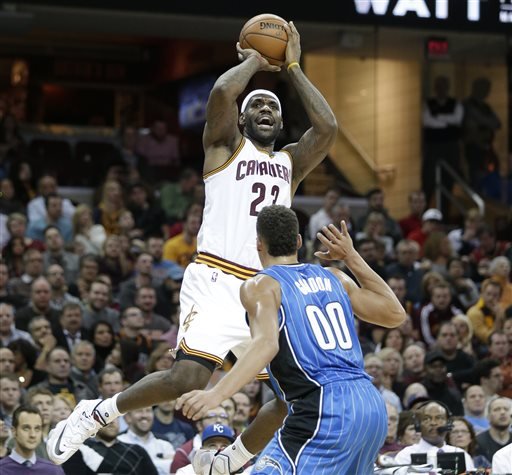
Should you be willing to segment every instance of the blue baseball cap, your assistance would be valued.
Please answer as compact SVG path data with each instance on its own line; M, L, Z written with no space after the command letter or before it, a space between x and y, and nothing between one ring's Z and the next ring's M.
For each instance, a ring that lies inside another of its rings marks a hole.
M227 439L231 442L235 442L235 434L232 428L228 426L216 423L217 424L212 424L204 428L202 435L202 441L203 443L207 440L214 437L222 437Z

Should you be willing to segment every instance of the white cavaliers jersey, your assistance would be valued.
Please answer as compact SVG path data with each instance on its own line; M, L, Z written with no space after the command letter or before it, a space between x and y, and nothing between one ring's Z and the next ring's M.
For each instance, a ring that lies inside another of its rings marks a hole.
M206 199L202 222L197 241L198 256L195 262L217 267L242 279L248 278L262 267L256 249L256 223L258 212L267 205L276 204L291 207L292 160L289 153L284 151L275 152L271 155L267 152L257 148L244 137L236 151L226 163L204 176Z

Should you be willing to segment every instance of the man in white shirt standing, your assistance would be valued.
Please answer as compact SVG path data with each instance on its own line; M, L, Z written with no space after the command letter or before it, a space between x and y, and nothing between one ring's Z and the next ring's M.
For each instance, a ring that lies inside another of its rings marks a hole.
M415 415L421 432L421 437L418 443L406 447L396 454L395 459L396 464L412 464L411 454L427 454L427 464L433 459L437 460L437 453L459 452L463 452L467 471L475 470L473 461L470 455L462 449L446 444L445 439L446 435L452 428L450 421L451 414L446 406L438 401L431 400L425 403L418 408Z
M118 439L123 442L138 445L144 448L147 452L158 471L159 475L169 475L171 464L173 460L175 452L174 448L171 443L163 439L156 438L154 434L150 431L153 424L154 414L151 407L144 408L132 411L126 414L125 418L129 428L127 432L119 435Z

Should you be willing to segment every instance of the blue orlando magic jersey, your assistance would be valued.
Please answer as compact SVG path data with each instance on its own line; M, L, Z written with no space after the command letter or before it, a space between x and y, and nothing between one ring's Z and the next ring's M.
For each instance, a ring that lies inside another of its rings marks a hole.
M352 307L348 295L337 277L327 270L317 265L305 264L272 266L260 272L273 278L279 282L281 287L281 306L279 312L279 352L269 366L269 372L275 388L284 400L289 401L296 399L329 382L362 378L370 378L364 371L363 357L355 327Z

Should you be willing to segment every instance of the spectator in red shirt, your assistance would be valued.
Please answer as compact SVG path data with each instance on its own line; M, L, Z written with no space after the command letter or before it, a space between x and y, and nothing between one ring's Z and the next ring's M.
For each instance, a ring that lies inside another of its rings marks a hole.
M422 216L425 211L426 203L425 192L417 190L410 193L408 198L408 202L410 210L410 214L398 221L404 237L407 236L413 231L421 229L422 225Z

